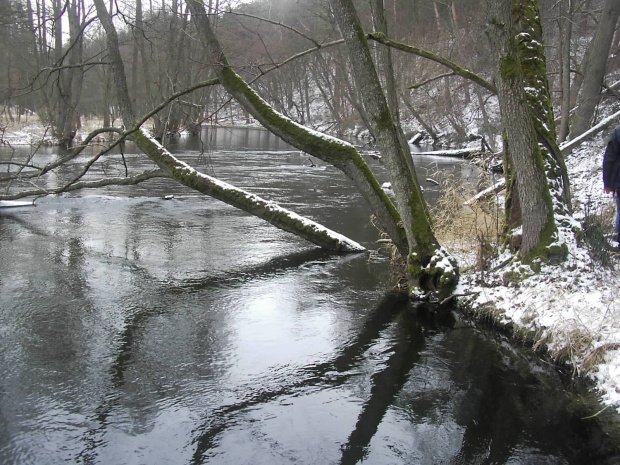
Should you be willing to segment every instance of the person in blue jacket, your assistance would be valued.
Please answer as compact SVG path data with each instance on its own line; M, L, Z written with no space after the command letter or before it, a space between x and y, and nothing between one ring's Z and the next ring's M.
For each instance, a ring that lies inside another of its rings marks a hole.
M620 126L617 126L613 131L609 139L603 158L603 177L604 189L606 193L611 193L616 201L615 241L618 241L618 249L620 249Z

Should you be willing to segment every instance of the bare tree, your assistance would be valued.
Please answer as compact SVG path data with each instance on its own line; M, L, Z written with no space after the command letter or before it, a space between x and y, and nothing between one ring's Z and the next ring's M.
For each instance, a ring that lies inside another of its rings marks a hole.
M620 2L616 0L606 0L599 18L599 22L594 35L589 44L580 67L580 73L576 75L572 92L577 96L577 106L571 127L571 137L576 137L586 131L589 127L597 105L600 100L601 88L605 74L609 54L620 12Z

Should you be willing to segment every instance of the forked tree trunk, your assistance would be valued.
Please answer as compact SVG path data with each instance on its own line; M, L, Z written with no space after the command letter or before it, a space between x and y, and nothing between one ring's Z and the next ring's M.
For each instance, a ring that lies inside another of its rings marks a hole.
M342 7L341 3L332 4L345 41L351 37L351 33L356 36L349 44L357 89L364 99L372 129L384 154L388 159L386 165L390 171L392 184L397 191L398 212L393 206L380 187L375 177L354 147L327 136L315 133L289 120L276 112L249 87L231 68L212 29L203 5L193 0L189 5L194 23L204 45L211 53L211 62L220 81L232 96L269 130L291 144L339 168L353 181L367 201L403 256L407 256L414 283L426 290L438 290L440 294L447 294L452 290L458 278L456 262L439 246L432 232L425 201L414 177L411 156L399 142L397 129L393 122L371 59L369 48L352 4ZM375 77L368 80L358 77L368 70ZM398 224L399 216L403 216L405 238ZM352 31L346 31L345 26L351 21L355 22Z
M411 153L400 128L395 124L373 63L366 37L353 4L351 0L330 0L335 19L345 42L352 65L354 82L363 98L363 102L370 125L380 150L395 193L397 207L403 222L409 244L408 264L412 283L425 289L436 289L445 294L455 286L458 279L458 269L455 262L440 246L434 234L427 206L416 178ZM443 269L439 262L447 266Z

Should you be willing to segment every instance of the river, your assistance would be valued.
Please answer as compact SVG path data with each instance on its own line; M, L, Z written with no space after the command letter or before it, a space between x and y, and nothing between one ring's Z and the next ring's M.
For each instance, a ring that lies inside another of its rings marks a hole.
M136 187L113 187L39 199L36 207L0 209L0 464L351 464L596 463L606 456L602 435L575 405L581 396L559 372L491 330L460 322L452 315L438 318L388 292L393 278L385 254L333 255L232 208L160 178ZM370 223L368 207L340 172L287 146L263 130L222 128L204 132L202 139L185 137L174 140L170 149L196 167L311 218L375 250L378 233ZM476 169L455 159L415 158L421 179L436 168L472 183ZM118 154L94 167L95 175L123 173L122 157ZM123 155L130 165L150 166L128 143ZM48 181L49 188L59 184L78 168L77 162ZM40 164L58 155L49 147L35 157ZM386 179L380 163L369 158L382 183ZM426 183L426 196L434 200L438 188Z

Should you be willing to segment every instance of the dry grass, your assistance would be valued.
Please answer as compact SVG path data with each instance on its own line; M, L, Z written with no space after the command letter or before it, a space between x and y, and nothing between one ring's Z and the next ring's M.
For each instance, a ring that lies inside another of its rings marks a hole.
M605 360L605 356L608 351L616 350L620 349L620 343L607 343L602 345L591 351L585 358L582 364L582 368L586 373L592 370L596 366L604 362Z
M441 176L435 175L440 183L442 194L432 211L435 232L440 243L448 245L452 250L462 255L460 267L474 269L481 273L487 271L495 255L500 238L504 213L501 200L497 194L491 194L487 197L474 201L470 201L476 194L475 190L463 188L459 181L455 179L453 175ZM486 173L482 173L478 185L481 190L490 185L490 180Z
M586 203L584 207L584 218L581 225L582 231L580 238L582 243L588 251L591 259L595 263L612 270L615 268L614 255L616 251L609 239L613 234L614 230L615 213L615 209L611 203L596 206Z
M400 291L408 289L408 284L406 268L406 262L393 243L389 236L380 226L375 215L373 214L370 219L372 224L380 233L380 237L378 241L383 251L390 256L392 267L392 274L391 279L393 288Z
M447 246L458 258L461 270L474 269L482 275L489 269L492 260L496 254L502 227L503 215L502 201L496 193L475 201L470 201L477 193L472 189L465 189L460 182L451 175L444 176L438 171L434 176L441 188L441 196L431 211L435 233L440 243ZM394 272L395 287L400 288L406 286L406 263L387 235L381 228L373 214L370 221L380 232L379 242L385 252L391 256ZM482 190L491 184L487 174L482 173L478 185Z

